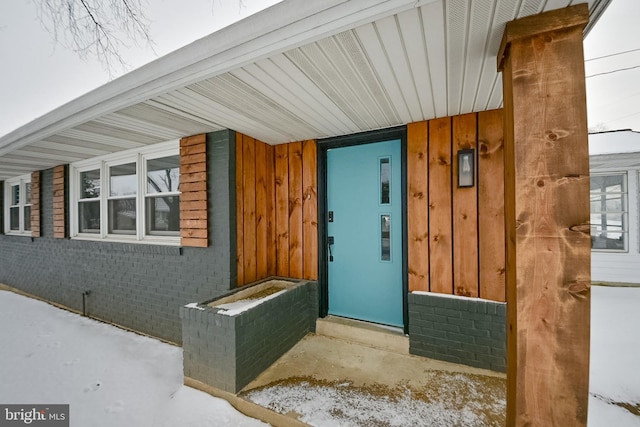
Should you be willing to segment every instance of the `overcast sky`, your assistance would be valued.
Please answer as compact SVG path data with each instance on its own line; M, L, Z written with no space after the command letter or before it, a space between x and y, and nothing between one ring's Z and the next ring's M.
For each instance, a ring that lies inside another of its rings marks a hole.
M632 129L640 131L640 0L613 0L599 21L585 40L585 63L589 126L594 127L603 124L608 130L625 129ZM590 59L630 50L636 51L597 60ZM593 77L588 76L633 67L637 68Z
M40 25L33 2L42 0L0 0L0 135L6 134L65 103L72 100L109 81L109 75L100 62L95 59L81 60L78 55L53 42L51 35ZM277 0L143 0L145 13L151 22L150 34L154 44L153 51L145 46L139 47L134 45L122 52L131 70L141 66L226 26L278 2ZM117 69L116 77L124 71Z
M34 3L26 0L0 0L0 136L7 133L67 102L107 82L110 76L96 59L80 60L77 55L54 43L50 34L43 29L37 18ZM134 47L124 52L125 59L133 69L183 46L193 41L273 4L279 0L191 0L187 2L176 0L151 0L145 9L151 21L151 36L155 43L155 54L151 49ZM631 128L640 130L640 68L587 78L589 126L612 130ZM640 0L614 0L585 41L585 58L589 59L640 48ZM585 62L587 76L640 65L640 50L631 53Z

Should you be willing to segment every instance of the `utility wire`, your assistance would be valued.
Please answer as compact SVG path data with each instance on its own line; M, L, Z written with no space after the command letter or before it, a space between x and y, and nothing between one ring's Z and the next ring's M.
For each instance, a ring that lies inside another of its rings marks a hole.
M640 114L640 111L634 113L620 117L617 118L613 120L609 120L608 122L614 122L627 118L635 116Z
M630 67L617 69L605 72L598 73L587 76L585 76L585 78L589 78L604 75L610 74L622 71L632 70L635 69L640 68L640 65Z
M640 48L636 48L636 49L629 50L621 52L610 54L598 57L587 59L583 62L587 62L602 59L606 58L620 55L637 51L640 51Z

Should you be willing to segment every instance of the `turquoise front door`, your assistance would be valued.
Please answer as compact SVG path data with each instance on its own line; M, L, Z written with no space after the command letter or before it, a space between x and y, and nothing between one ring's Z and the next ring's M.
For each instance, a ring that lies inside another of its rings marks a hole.
M331 149L327 150L327 201L328 215L327 232L329 237L328 270L328 314L396 326L403 326L402 236L401 157L401 140L392 140L375 143Z

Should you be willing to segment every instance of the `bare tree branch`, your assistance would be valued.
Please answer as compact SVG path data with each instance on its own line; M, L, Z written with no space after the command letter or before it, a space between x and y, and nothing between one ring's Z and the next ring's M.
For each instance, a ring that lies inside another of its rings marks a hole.
M44 27L52 36L57 43L76 52L83 60L93 55L101 62L111 78L118 67L126 71L128 67L122 52L131 46L127 43L131 42L138 46L145 45L152 48L152 42L149 31L149 21L143 10L143 0L33 0L37 10L38 17Z

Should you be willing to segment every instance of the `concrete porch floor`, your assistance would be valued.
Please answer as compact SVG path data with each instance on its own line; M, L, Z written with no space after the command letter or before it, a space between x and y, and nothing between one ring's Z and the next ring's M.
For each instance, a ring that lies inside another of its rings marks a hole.
M418 386L424 373L432 370L481 375L506 379L505 374L422 357L409 355L409 340L401 331L365 322L330 316L324 319L318 319L315 334L308 335L251 383L241 391L245 392L290 377L310 376L320 380L333 381L351 380L356 386L375 383L390 386L401 384Z
M410 355L408 338L400 330L342 318L329 317L318 320L316 333L308 335L245 388L236 396L224 396L241 411L275 425L306 425L298 420L303 416L293 411L277 416L270 410L263 411L260 407L251 401L251 393L280 384L310 381L325 386L349 384L356 389L374 390L382 398L390 398L384 394L396 394L398 390L411 390L415 396L421 395L428 402L435 401L439 392L435 387L446 385L446 396L441 396L446 402L476 399L475 389L486 389L485 393L501 394L506 386L506 375L501 373ZM504 421L494 414L490 422L482 425L504 425ZM468 378L479 383L473 385L473 395L468 394ZM468 402L470 407L478 407L472 402ZM456 389L456 382L460 382L460 389ZM467 404L458 402L458 406Z

